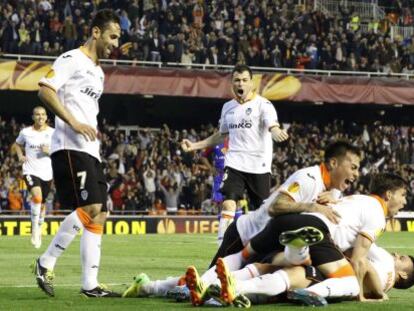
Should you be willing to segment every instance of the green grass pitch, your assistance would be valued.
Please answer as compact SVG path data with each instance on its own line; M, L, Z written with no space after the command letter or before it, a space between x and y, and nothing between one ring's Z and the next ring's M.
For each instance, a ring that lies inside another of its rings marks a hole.
M30 272L29 265L46 247L52 237L45 237L41 250L36 250L31 247L28 237L9 237L1 236L0 241L0 310L145 310L188 310L194 308L188 303L178 303L164 299L154 298L120 299L86 299L78 295L80 284L79 238L77 238L59 260L55 272L56 298L48 298L37 288L33 276ZM102 256L100 272L100 279L102 283L110 284L113 289L121 291L128 285L136 273L145 272L153 279L179 275L183 274L187 265L194 264L202 272L203 268L207 266L216 249L215 236L211 235L137 235L105 236L102 245ZM370 303L344 302L331 305L327 308L334 310L400 310L414 310L414 288L407 290L392 290L389 295L390 301L379 303ZM379 239L379 244L391 251L414 254L413 233L405 232L398 233L387 233ZM258 310L300 310L306 308L287 304L274 305L252 306Z

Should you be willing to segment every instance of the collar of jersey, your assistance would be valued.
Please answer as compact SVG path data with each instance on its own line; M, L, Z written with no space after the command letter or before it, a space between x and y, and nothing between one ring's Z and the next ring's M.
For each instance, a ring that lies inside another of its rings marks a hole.
M321 164L320 165L320 172L321 170L322 179L326 189L329 189L331 184L331 178L330 173L327 168L325 164L323 163Z
M97 59L96 63L92 58L89 52L85 46L81 46L80 48L79 46L80 51L91 60L94 64L98 66L99 64L99 59Z
M376 199L380 203L383 210L385 216L387 216L388 212L388 210L387 206L385 202L381 197L377 195L371 194L370 196Z
M251 96L247 97L245 101L242 102L238 100L236 96L234 98L239 104L243 104L252 100L253 100L256 95L256 92L252 92Z

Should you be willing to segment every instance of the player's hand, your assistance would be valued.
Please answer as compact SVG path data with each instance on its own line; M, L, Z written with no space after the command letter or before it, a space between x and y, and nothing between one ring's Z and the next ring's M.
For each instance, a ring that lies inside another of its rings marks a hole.
M314 207L314 211L323 214L326 218L327 216L328 220L335 224L338 224L340 220L341 216L334 210L330 207L325 205L320 205L322 204L315 203Z
M82 135L88 141L94 141L97 137L97 133L96 129L86 124L78 122L74 123L71 127L72 127L74 131Z
M319 195L316 201L317 203L325 205L332 204L334 204L338 202L333 195L334 194L330 191L326 191L319 194Z
M23 154L21 157L18 157L18 160L20 164L22 164L26 162L26 158Z
M272 135L273 139L277 142L282 142L288 139L289 137L289 136L285 130L281 129L277 126L273 128L272 129Z
M42 145L41 148L41 150L43 153L48 155L50 150L48 145Z
M181 147L184 152L190 152L195 150L193 146L193 144L190 140L186 139L183 139L181 143Z

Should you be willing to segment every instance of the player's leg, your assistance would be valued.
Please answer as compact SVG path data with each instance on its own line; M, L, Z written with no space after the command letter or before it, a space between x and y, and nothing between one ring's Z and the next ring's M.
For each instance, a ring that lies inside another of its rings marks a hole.
M41 245L42 239L42 226L44 222L46 214L46 209L45 202L49 194L51 185L51 181L48 181L40 180L41 185L42 199L42 204L40 210L40 214L38 224L39 231L38 232L38 240L40 245Z
M269 197L270 193L271 177L270 173L263 174L245 174L246 183L246 187L250 201L250 207L249 205L250 210L255 210L260 207L264 200L265 200Z
M222 209L220 217L218 232L218 241L219 245L223 239L225 232L230 225L234 220L236 210L237 206L236 202L242 198L245 186L243 177L242 172L240 172L231 168L226 168L224 173L223 180L222 192L225 198L222 205Z
M309 246L316 244L323 240L324 236L323 232L317 228L311 226L307 226L294 230L286 231L281 233L279 237L279 242L283 245L285 245L284 254L287 261L293 265L301 265L310 262Z
M98 277L101 255L101 246L104 227L108 212L106 207L107 197L107 187L101 163L96 159L86 154L87 159L82 159L86 164L85 177L78 173L80 183L79 186L81 204L88 204L81 207L82 215L82 222L85 229L82 234L80 251L82 266L82 285L81 294L90 297L119 297L120 295L99 284ZM81 184L84 177L84 185Z
M53 275L53 271L57 260L73 240L78 232L85 228L79 215L83 213L75 207L79 205L76 183L76 169L70 155L70 152L62 150L51 155L53 172L57 194L59 198L61 206L66 209L75 209L72 213L67 216L61 224L58 231L46 250L39 258L36 262L34 271L36 275L36 279L40 288L47 294L53 296L54 294L53 281L53 277L47 277L47 275Z
M217 252L213 258L210 264L209 268L213 267L216 263L218 258L223 257L225 257L231 254L237 253L243 249L243 245L239 234L237 229L236 222L234 222L229 225L224 235L223 240Z
M289 297L307 304L309 303L307 293L311 296L311 302L316 296L326 298L335 298L354 297L359 294L359 285L353 269L350 263L346 260L344 256L332 242L329 233L324 232L325 238L317 244L310 246L309 250L312 262L312 265L316 266L321 273L325 276L325 280L309 287L305 290L294 291Z
M41 207L43 198L42 196L41 181L39 178L31 175L25 175L24 178L27 186L30 192L31 198L30 204L31 216L31 241L32 245L36 248L40 248L41 244L41 239L40 237L41 231L39 227L39 223L41 211Z

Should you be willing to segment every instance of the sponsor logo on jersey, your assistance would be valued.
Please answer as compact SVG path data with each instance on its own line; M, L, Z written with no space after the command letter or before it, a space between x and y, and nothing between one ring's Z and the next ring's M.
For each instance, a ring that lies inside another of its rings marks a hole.
M230 128L228 129L248 129L252 127L252 122L251 120L247 120L243 119L241 122L237 123L230 123L228 127Z
M299 184L300 183L295 182L293 183L289 186L287 190L289 191L287 192L294 193L298 192L300 187Z
M93 90L91 87L87 87L83 89L80 92L89 96L96 100L98 100L100 98L101 94L101 92Z

